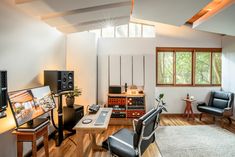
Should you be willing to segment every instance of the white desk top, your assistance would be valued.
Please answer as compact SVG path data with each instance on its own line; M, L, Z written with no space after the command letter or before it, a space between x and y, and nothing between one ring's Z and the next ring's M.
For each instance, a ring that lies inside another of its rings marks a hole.
M99 131L103 131L107 129L111 115L112 111L112 108L100 108L98 112L96 114L92 114L86 115L77 123L73 129L75 130L84 131L89 131L94 130ZM101 111L108 111L108 113L106 117L104 125L94 125L95 122L99 115ZM87 124L83 124L82 121L86 119L91 119L92 121L91 123Z

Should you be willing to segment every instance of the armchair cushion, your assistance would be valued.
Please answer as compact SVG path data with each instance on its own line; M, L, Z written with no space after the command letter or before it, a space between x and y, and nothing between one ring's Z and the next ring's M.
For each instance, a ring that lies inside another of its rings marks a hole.
M199 106L201 105L197 106L198 111L205 113L211 114L217 116L223 116L223 114L224 110L222 109L210 106Z

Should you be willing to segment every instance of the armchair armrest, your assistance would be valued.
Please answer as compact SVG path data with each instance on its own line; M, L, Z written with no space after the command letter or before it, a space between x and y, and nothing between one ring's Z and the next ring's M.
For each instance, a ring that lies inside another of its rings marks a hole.
M231 107L226 107L228 108L224 108L224 112L223 115L226 116L232 116L233 114L233 108Z

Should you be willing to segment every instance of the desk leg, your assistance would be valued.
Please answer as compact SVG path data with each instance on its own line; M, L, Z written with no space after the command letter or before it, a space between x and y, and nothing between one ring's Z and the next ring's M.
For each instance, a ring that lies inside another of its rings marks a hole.
M83 157L84 150L83 146L83 142L84 134L82 131L76 131L76 134L77 138L76 136L77 140L77 149L76 147L77 151L77 157Z
M91 134L92 138L91 140L92 148L94 151L100 151L104 149L100 146L98 145L97 144L96 139L96 135L98 134Z
M17 157L22 157L23 155L23 142L19 141L17 141Z
M44 146L45 152L45 156L48 157L49 157L49 153L48 140L48 130L43 136Z
M32 142L32 157L36 157L37 155L37 151L36 138L34 138Z

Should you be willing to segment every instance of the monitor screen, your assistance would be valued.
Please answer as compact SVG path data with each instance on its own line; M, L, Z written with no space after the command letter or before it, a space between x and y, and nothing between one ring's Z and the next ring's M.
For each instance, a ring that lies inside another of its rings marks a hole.
M19 126L37 117L42 115L47 112L55 108L55 103L53 98L51 94L51 90L50 90L49 86L42 86L44 87L39 87L35 88L22 90L18 91L8 92L9 100L11 108L12 111L16 122L16 125Z

